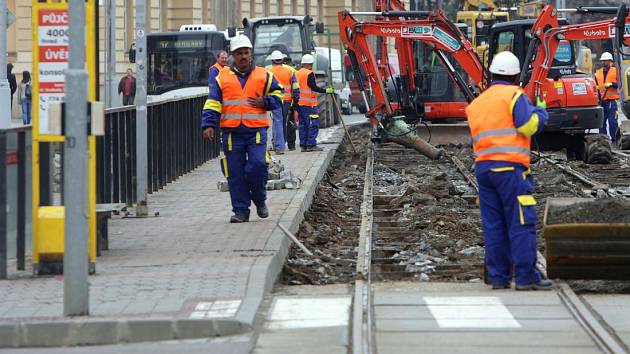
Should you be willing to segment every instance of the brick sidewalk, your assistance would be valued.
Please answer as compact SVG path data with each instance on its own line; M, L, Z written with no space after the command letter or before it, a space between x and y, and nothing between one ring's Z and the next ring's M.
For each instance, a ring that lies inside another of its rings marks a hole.
M159 211L160 216L142 219L126 218L109 220L109 248L97 260L97 274L90 276L90 315L103 318L123 319L132 318L237 318L243 322L252 322L264 294L272 285L286 253L286 242L279 239L276 225L281 218L294 230L301 220L305 208L309 204L317 184L333 155L341 136L339 128L335 126L331 142L322 153L306 153L292 152L278 157L288 169L305 182L299 190L268 191L268 204L271 216L264 220L257 218L254 207L249 224L228 224L231 211L228 193L218 192L216 183L223 178L216 160L212 160L149 197L150 212ZM0 323L35 320L59 320L63 310L63 282L61 277L31 277L28 269L9 280L0 280Z

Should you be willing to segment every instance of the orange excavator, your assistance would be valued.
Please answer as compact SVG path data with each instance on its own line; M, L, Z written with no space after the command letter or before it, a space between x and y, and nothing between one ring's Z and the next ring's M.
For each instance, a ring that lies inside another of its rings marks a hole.
M363 70L368 81L359 85L369 84L375 101L367 114L376 128L377 136L398 135L405 130L400 121L413 124L422 119L423 110L422 102L415 99L418 85L416 81L417 71L414 58L414 42L419 41L429 46L448 70L449 77L463 93L468 101L474 99L477 90L483 90L488 80L487 74L468 39L441 12L388 10L377 12L354 13L343 11L338 14L341 37L355 70ZM614 11L618 16L614 19L574 25L560 24L556 10L547 4L535 22L512 21L499 26L516 26L518 30L511 32L510 45L502 49L496 44L505 40L500 31L490 38L491 54L493 48L513 51L521 60L522 66L521 85L532 100L538 96L547 99L550 118L546 133L570 137L564 146L576 154L582 154L584 150L583 138L586 130L601 127L604 114L598 102L597 89L594 80L566 69L554 71L557 49L573 53L571 40L607 39L614 37L618 53L623 53L622 47L630 46L630 19L625 5L615 8L579 8L574 11L609 13ZM400 83L396 87L397 102L390 101L385 85L386 80L387 56L382 54L380 60L373 54L367 36L382 37L381 51L387 49L386 38L394 38L399 59L400 73ZM377 18L373 21L357 21L355 16L370 16ZM462 71L467 74L467 79L460 75Z

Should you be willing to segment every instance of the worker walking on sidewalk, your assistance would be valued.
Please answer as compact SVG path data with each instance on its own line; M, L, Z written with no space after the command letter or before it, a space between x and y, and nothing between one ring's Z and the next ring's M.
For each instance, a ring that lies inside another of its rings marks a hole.
M266 112L280 107L283 96L280 85L266 69L254 65L252 58L252 44L246 36L240 36L231 40L230 48L234 61L233 66L220 71L212 85L202 113L202 126L204 138L213 139L217 124L221 129L223 151L226 157L221 160L223 173L227 179L233 212L230 223L249 222L250 204L255 203L258 217L267 218L269 213L266 203L266 184L268 175L266 146L267 140L268 116Z
M317 146L317 138L319 127L318 123L319 113L317 107L317 93L323 93L330 94L335 92L331 86L324 89L317 86L315 76L312 69L314 58L311 54L306 54L302 57L301 64L301 69L297 71L296 75L299 86L299 99L297 108L299 119L299 135L301 151L322 151L323 149Z
M617 101L620 97L618 90L617 75L617 71L613 64L613 58L612 54L608 52L603 52L600 58L602 65L602 67L596 71L595 78L599 92L599 96L604 112L604 118L603 125L599 130L599 134L607 134L607 122L609 134L614 145L616 141L618 127L616 111L617 113Z
M534 186L530 170L530 154L531 136L543 130L548 118L545 101L537 97L537 105L533 105L520 87L515 84L520 70L519 60L513 53L505 51L495 55L489 70L492 75L492 85L465 108L472 137L475 156L475 171L479 186L479 200L485 244L485 255L486 267L493 289L511 288L512 269L514 269L517 290L550 290L553 285L551 281L543 279L535 266L537 257L535 200L532 194Z
M273 64L269 69L273 76L283 86L283 102L282 106L272 111L273 117L273 142L275 154L283 154L286 147L287 133L287 117L293 99L296 103L299 92L299 88L295 74L296 70L288 65L283 64L284 56L282 52L276 50L271 53L270 58Z

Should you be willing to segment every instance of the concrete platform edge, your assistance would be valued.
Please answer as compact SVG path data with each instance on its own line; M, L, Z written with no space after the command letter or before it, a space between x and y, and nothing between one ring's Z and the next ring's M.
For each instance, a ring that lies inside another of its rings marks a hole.
M277 225L272 234L270 243L279 245L276 253L270 258L262 258L257 261L250 273L247 293L236 316L237 321L253 326L259 308L264 300L265 295L271 290L286 260L291 243ZM343 130L339 126L332 140L337 143L331 144L326 144L326 154L325 158L316 162L313 166L317 168L310 171L303 185L309 185L303 198L294 198L279 221L283 223L293 233L297 232L300 224L303 220L305 212L309 209L314 198L317 187L324 176L340 144L338 142L343 140Z

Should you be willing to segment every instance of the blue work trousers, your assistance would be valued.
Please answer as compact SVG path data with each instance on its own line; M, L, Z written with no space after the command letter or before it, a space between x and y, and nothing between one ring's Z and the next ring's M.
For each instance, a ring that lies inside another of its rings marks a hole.
M613 143L617 142L616 141L616 136L618 128L617 118L616 114L617 110L617 104L616 100L603 100L602 105L604 112L604 117L603 126L599 130L599 134L607 134L607 122L608 124L609 134Z
M316 141L319 129L318 119L319 117L319 113L317 107L303 106L298 106L299 131L300 147L313 147L317 145L317 141Z
M272 111L273 123L272 131L273 133L273 146L275 151L281 151L285 150L285 144L286 146L285 137L285 115L283 111L283 107L281 106Z
M510 167L490 170L476 174L479 186L479 194L480 206L485 245L485 258L488 275L492 285L503 285L511 283L513 266L517 285L527 285L540 281L541 275L535 267L537 257L536 238L536 223L537 219L535 207L532 203L533 179L528 173L528 169L524 167Z
M267 136L267 128L249 128L242 125L236 128L222 129L222 145L226 160L224 165L222 166L228 182L233 213L248 218L251 202L258 206L264 203L266 199L266 185L268 177L268 171L266 162L267 154L266 150Z

